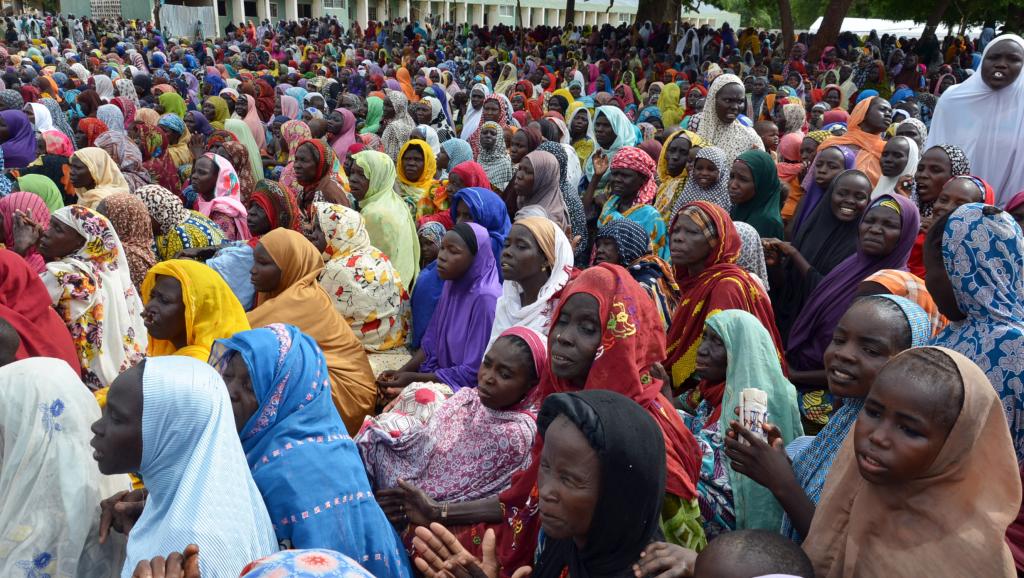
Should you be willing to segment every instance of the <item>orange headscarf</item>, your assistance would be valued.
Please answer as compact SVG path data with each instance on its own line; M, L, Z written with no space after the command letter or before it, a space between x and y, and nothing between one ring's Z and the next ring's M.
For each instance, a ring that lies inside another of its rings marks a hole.
M866 116L871 104L879 97L873 97L865 100L856 105L850 117L848 125L848 131L845 135L828 138L818 147L818 152L833 146L842 145L858 147L855 163L855 168L865 173L874 187L881 176L880 157L886 143L880 135L870 134L860 129L861 124Z
M396 78L400 85L403 92L410 102L417 102L420 100L414 89L411 76L409 70L403 66L396 71Z

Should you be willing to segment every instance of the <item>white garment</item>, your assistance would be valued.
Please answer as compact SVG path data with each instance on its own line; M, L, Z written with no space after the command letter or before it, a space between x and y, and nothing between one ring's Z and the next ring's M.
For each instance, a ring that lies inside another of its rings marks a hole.
M146 362L143 375L142 456L140 471L149 492L144 511L130 534L122 578L129 578L140 560L182 551L192 542L200 547L200 569L203 576L220 577L237 576L248 563L278 551L278 543L263 499L253 480L237 431L231 403L223 380L211 366L192 358L177 356L150 357Z
M907 160L896 176L890 177L881 175L877 184L871 194L870 201L874 201L881 196L894 193L900 177L907 174L915 175L920 158L920 152L916 142L912 139L906 137L896 136L889 141L894 142L898 139L908 142L908 149Z
M90 425L101 416L96 400L68 364L59 359L37 357L14 362L0 369L0 449L0 577L36 576L108 578L118 576L124 556L124 540L121 534L112 531L106 544L99 545L100 501L118 492L132 488L128 475L108 476L101 474L92 455Z
M961 84L954 85L942 94L933 117L925 149L940 144L953 144L963 148L970 161L973 174L987 181L994 189L997 205L1004 206L1018 192L1024 189L1024 85L1024 74L1019 75L1013 84L997 91L985 84L979 71ZM1011 34L1004 34L991 41L985 49L985 54L1000 42L1015 42L1024 50L1024 38Z
M708 92L704 109L699 117L699 126L696 131L705 141L722 149L726 156L725 166L730 168L737 157L744 152L754 149L764 150L763 142L754 130L740 123L738 119L727 125L720 120L715 111L715 103L718 92L727 85L734 84L743 84L737 75L729 74L722 74L714 80Z
M572 145L563 143L561 146L565 149L567 157L566 177L574 192L578 193L580 181L583 177L583 169L576 151Z
M54 126L52 116L48 109L44 105L37 103L30 103L33 112L34 120L34 128L36 132L41 132L49 130L57 130Z
M463 127L459 137L468 142L469 138L476 130L480 122L482 115L482 103L480 109L473 108L471 102L463 120ZM491 92L489 88L483 83L478 83L471 88L470 97L472 97L472 92L479 90L483 93L485 99Z
M548 333L551 316L558 301L551 298L562 289L568 281L574 261L572 245L564 233L554 222L549 220L550 225L554 231L555 242L554 246L555 260L549 277L538 293L536 302L523 307L521 300L522 286L517 282L505 280L502 286L502 294L496 303L496 312L489 341L486 350L505 331L514 325L528 328L546 337Z

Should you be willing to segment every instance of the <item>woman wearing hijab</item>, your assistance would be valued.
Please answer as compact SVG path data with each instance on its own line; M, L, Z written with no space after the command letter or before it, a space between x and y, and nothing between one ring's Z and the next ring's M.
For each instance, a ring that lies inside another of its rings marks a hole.
M237 175L229 162L218 154L206 153L195 162L191 179L191 186L182 193L196 210L217 224L229 240L238 241L248 240L251 236L248 227L246 210L240 199L240 187Z
M96 118L104 123L110 131L125 133L127 132L125 120L122 111L116 106L112 104L107 104L99 107Z
M4 488L0 509L0 521L7 530L8 547L0 557L0 573L9 576L38 574L49 568L61 568L74 575L113 578L120 576L124 540L112 537L100 544L100 502L117 492L130 489L131 481L127 475L102 475L92 457L90 425L101 417L95 400L74 370L57 359L40 357L15 362L0 368L0 440L4 448L4 458L0 464L0 480Z
M481 121L483 103L491 93L486 84L480 83L474 85L470 91L470 102L466 112L462 120L462 129L459 137L463 140L467 141L477 130ZM475 98L479 98L480 105L474 105Z
M350 183L352 195L358 202L372 245L387 255L395 265L403 282L410 286L414 285L419 268L419 244L414 221L408 207L394 189L396 173L394 164L386 154L373 151L362 151L353 156L354 162Z
M169 141L167 152L180 173L184 173L191 165L194 160L192 153L189 147L191 136L182 118L174 114L164 114L159 119L157 126L166 133Z
M413 137L401 147L396 166L398 183L397 190L413 213L419 213L419 207L432 207L434 198L438 189L444 189L442 183L434 179L436 171L436 159L433 151L427 142ZM417 214L420 218L431 213Z
M140 290L147 271L155 265L157 261L153 249L154 239L151 220L145 204L136 195L120 193L105 198L97 207L97 211L109 220L124 248L133 285Z
M688 128L695 132L706 141L720 148L725 152L727 166L731 167L733 162L740 154L753 149L764 151L763 142L753 129L744 125L737 120L737 115L744 99L744 90L742 81L734 74L722 74L715 79L708 91L706 104L702 112L692 118Z
M140 561L182 550L187 543L197 544L203 554L199 559L200 573L211 576L233 575L252 560L276 552L278 544L267 509L245 461L232 412L232 405L225 383L212 366L198 360L180 356L154 357L124 373L110 389L107 407L124 409L126 422L113 422L109 410L92 426L94 454L101 472L116 473L138 472L146 481L146 505L128 537L127 558L121 575L129 575ZM128 431L118 436L118 426Z
M732 202L729 191L730 168L726 163L725 151L715 146L704 146L696 153L694 162L682 191L677 197L675 203L670 212L672 216L688 203L699 201L709 202L728 211L732 208Z
M168 142L166 133L158 128L143 124L135 125L134 130L142 158L142 166L148 174L149 179L152 184L157 184L179 195L182 189L177 170L168 152Z
M50 112L47 107L39 103L30 103L25 105L23 112L30 115L30 119L33 125L35 132L42 132L46 130L55 130Z
M696 112L688 107L684 108L681 104L681 97L679 85L673 82L664 85L658 97L657 106L661 114L663 124L667 127L679 125L687 117L692 116ZM697 88L704 88L698 85Z
M266 148L266 142L265 127L258 114L254 98L247 94L243 94L236 105L232 120L242 120L249 129L258 150L262 150ZM231 130L229 127L225 126L226 130Z
M873 185L877 184L881 174L881 155L886 143L880 135L889 127L891 119L891 107L886 99L876 96L861 101L853 108L848 125L848 130L844 135L831 137L819 146L819 151L831 146L842 145L852 150L856 156L855 168L867 174Z
M96 147L88 147L76 151L70 160L71 180L76 189L79 204L89 208L95 208L101 200L108 196L119 193L130 193L131 189L114 160L104 149Z
M658 186L653 204L666 222L670 221L676 207L691 179L691 173L689 160L690 150L695 147L701 150L705 145L704 141L693 132L678 130L671 134L665 139L657 165ZM697 200L703 200L698 198L687 198L679 203L680 205ZM723 197L728 198L727 191Z
M229 112L227 103L221 96L208 96L204 101L202 109L203 114L215 130L220 130L224 129L224 123L229 117Z
M331 145L343 166L348 154L348 148L355 143L355 130L357 123L355 116L350 110L340 107L332 111L341 117L340 128Z
M383 108L383 121L385 128L381 138L384 146L384 151L393 161L397 161L401 148L408 140L410 135L416 124L408 113L408 99L399 91L391 90L386 93L387 101Z
M36 139L33 127L26 114L20 110L2 110L0 114L0 147L3 153L4 166L8 169L17 169L26 167L36 159Z
M331 298L335 308L346 320L354 333L368 352L386 351L404 345L409 328L409 294L394 265L384 254L372 245L361 215L356 211L347 207L325 203L313 203L317 218L313 221L314 227L308 238L320 251L325 265L319 280L320 284Z
M126 132L120 132L112 130L108 130L97 137L93 145L106 151L120 171L128 186L130 192L151 183L151 176L144 166L142 153L138 145L129 138Z
M483 168L486 173L491 184L498 190L503 190L515 175L511 160L504 139L502 128L497 122L487 121L481 124L478 131L480 135L479 153L476 160Z
M160 261L173 258L185 249L194 249L219 246L225 242L224 232L212 220L198 212L186 209L179 198L170 191L158 185L147 185L134 192L146 204L150 217L154 221L156 253Z
M237 119L229 119L224 122L224 127L226 131L234 135L239 142L247 149L251 173L254 179L262 179L264 174L261 154L261 150L254 137L252 132L246 123Z
M594 134L595 144L594 151L584 164L584 173L589 182L595 180L595 170L594 163L595 157L603 156L610 161L621 147L633 147L637 142L637 134L633 126L622 112L618 108L610 106L602 106L597 108L594 119ZM605 192L608 186L610 173L605 173L596 179L595 192L600 193Z
M547 213L547 217L560 227L564 228L570 225L565 203L560 184L558 162L550 152L542 151L533 151L523 158L513 181L516 195L513 214L524 207L534 205L540 206Z
M784 227L780 212L782 186L775 164L767 153L762 150L749 150L739 155L732 166L729 184L729 193L732 203L730 214L733 221L746 222L755 228L762 237L782 238L784 231Z
M376 398L376 390L369 363L362 345L342 316L335 309L331 298L317 281L324 269L324 263L317 248L296 231L278 228L262 236L254 251L253 283L257 291L257 306L247 314L251 326L259 327L274 323L288 323L296 326L306 334L314 338L324 351L332 385L332 399L350 434L357 431L365 416L371 412Z
M328 372L326 360L317 342L294 326L275 323L263 328L242 332L217 342L214 364L226 378L227 391L234 395L244 392L255 397L257 403L236 413L234 421L256 485L272 519L281 520L306 509L308 503L330 503L340 495L348 498L296 524L275 525L277 540L294 548L331 548L361 561L377 577L407 578L410 574L410 568L399 538L376 502L356 447L345 431L345 425L334 408L324 375ZM315 438L332 441L323 444L295 443ZM268 455L278 456L270 462L265 461ZM301 478L293 475L298 471L304 472Z
M665 260L670 260L669 246L664 223L659 212L651 205L656 191L656 163L649 155L635 147L621 147L611 160L610 171L624 172L629 175L628 179L613 179L610 183L609 192L610 196L605 203L598 220L599 227L603 227L617 219L630 219L642 226L649 236L654 254ZM603 166L596 166L594 175L599 179Z
M65 323L52 306L51 298L37 271L33 270L22 257L8 249L0 249L0 316L16 331L20 341L13 359L24 359L30 357L58 358L66 362L73 370L76 376L80 375L81 368L76 349Z
M8 249L20 255L37 275L45 272L45 260L34 245L25 243L25 237L17 235L19 226L19 212L39 224L44 230L49 227L51 212L42 198L30 192L19 191L0 198L0 231L3 235L0 239Z
M384 105L384 100L376 96L371 96L366 98L367 113L362 127L359 132L361 134L376 134L380 132L380 127L383 115Z

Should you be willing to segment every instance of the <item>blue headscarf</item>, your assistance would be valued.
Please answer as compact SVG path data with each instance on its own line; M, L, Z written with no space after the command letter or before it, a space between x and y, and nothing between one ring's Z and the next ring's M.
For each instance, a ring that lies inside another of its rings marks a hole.
M806 448L793 458L793 468L796 479L812 502L818 504L828 474L841 447L865 403L865 398L842 398L843 405L829 418L828 423L814 438ZM917 304L903 297L887 294L879 294L871 297L887 299L894 302L901 310L911 330L911 347L918 347L926 345L931 335L931 324L928 314ZM783 520L782 532L795 541L801 542L805 537L799 535L793 527L789 517L785 516Z
M901 102L915 95L915 91L912 89L907 87L903 87L895 91L890 99L890 103L893 105L899 104Z
M325 358L316 341L292 325L272 324L263 328L237 333L231 338L216 341L213 356L218 367L228 362L234 353L240 354L248 370L252 389L260 405L239 433L252 475L269 511L278 540L294 548L329 547L360 561L374 576L409 577L409 563L399 538L376 502L358 451L333 404L330 379Z
M226 87L226 83L222 77L218 74L213 74L212 73L205 75L204 80L205 84L211 87L210 96L218 96L222 90Z
M460 189L455 195L450 205L451 217L454 223L457 219L457 205L460 200L465 202L473 217L473 221L486 229L490 238L496 264L500 272L501 253L503 249L505 240L511 228L511 224L505 203L496 193L488 189L476 187Z
M448 168L447 169L449 173L461 163L474 160L471 146L467 141L460 139L452 138L440 144L445 153L446 152L449 158Z
M866 99L874 97L879 96L879 91L872 89L864 90L858 93L858 95L855 104L859 103Z
M158 122L158 126L174 131L181 135L185 133L185 125L183 119L176 114L170 113L169 114L165 114L160 117Z

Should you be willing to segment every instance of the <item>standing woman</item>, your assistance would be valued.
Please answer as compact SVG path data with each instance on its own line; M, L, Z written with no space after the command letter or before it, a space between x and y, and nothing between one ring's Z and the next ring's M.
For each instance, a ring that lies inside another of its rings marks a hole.
M374 151L362 151L353 156L355 162L350 177L351 193L358 203L370 237L371 244L387 255L395 265L404 283L413 286L419 270L419 244L414 221L408 207L394 190L396 176L395 165L386 154Z
M962 83L954 85L943 93L932 119L925 148L946 143L955 143L963 147L976 175L989 182L997 193L997 205L1004 206L1016 192L1024 190L1024 164L1018 161L1024 145L1019 137L1024 131L1024 77L1021 73L1021 64L1024 59L1024 39L1014 34L1003 34L987 44L982 56L981 69Z
M780 211L781 203L782 185L774 162L768 154L762 150L750 150L739 155L731 166L729 185L729 193L732 204L730 215L733 221L744 222L754 227L762 237L781 238L785 231Z

